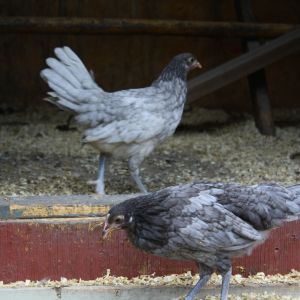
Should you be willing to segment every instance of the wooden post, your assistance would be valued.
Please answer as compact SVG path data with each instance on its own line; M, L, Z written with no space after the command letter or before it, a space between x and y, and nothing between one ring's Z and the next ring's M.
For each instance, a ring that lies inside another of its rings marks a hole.
M261 69L252 74L248 75L248 81L252 103L255 121L257 127L262 134L267 135L275 135L275 128L271 108L270 100L269 100L267 83L264 69ZM235 4L238 17L238 20L242 22L255 22L255 18L252 12L251 5L251 0L235 0ZM254 50L260 46L260 42L255 39L250 39L248 38L243 41L243 46L245 50L250 51Z

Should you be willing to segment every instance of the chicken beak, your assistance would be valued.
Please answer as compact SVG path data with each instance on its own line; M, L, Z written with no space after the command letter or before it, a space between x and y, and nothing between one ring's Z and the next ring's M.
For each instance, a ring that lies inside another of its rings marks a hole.
M121 229L120 228L120 227L114 224L109 225L107 221L105 221L102 231L102 239L104 239L108 238L113 231Z
M201 69L202 68L201 64L197 61L195 61L192 66L193 70L194 68L198 68Z
M102 239L106 239L112 231L113 229L114 228L110 227L107 221L105 221L102 231Z

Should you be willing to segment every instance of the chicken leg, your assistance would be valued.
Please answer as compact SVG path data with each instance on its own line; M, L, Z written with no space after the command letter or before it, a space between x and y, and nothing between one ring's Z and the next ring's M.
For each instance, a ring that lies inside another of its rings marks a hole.
M228 295L230 280L232 272L232 268L230 267L226 272L222 273L222 281L221 296L220 300L227 300L228 296Z
M96 180L91 180L86 183L93 185L96 185L96 193L99 195L105 195L105 184L104 180L105 170L105 166L106 156L102 154L100 156L99 154L98 176Z
M196 295L203 286L207 283L211 276L212 272L212 270L210 269L201 267L200 278L196 285L193 288L184 299L185 300L193 300Z
M136 184L140 191L142 193L146 194L147 192L147 190L142 182L140 178L139 171L139 166L141 162L141 160L136 158L135 159L131 158L128 162L130 173L132 178Z
M105 166L106 156L104 155L100 155L99 158L99 164L98 177L96 181L96 193L100 195L104 195L105 193L105 182L104 184Z

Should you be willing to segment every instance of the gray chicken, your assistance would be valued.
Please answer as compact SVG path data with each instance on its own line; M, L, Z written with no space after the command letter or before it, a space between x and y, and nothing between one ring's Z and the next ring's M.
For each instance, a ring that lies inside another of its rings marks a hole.
M41 71L41 76L53 91L47 93L51 96L45 99L63 109L74 112L76 121L85 127L82 141L95 147L101 154L99 160L99 171L97 180L95 181L97 194L105 194L104 180L105 164L106 158L110 156L128 160L129 169L132 177L141 192L147 192L139 176L139 167L145 157L149 155L156 146L173 134L181 119L187 92L186 78L189 71L197 67L202 67L193 55L189 53L185 53L175 56L158 77L150 86L144 88L124 90L115 92L106 92L96 84L93 78L77 55L69 47L55 48L55 53L58 59L48 58L46 62L49 67Z
M105 239L112 230L123 229L127 232L129 240L137 247L152 254L175 259L195 261L199 265L200 273L200 278L198 282L185 298L185 300L192 300L198 292L207 282L214 271L219 272L222 276L221 300L227 300L231 273L231 259L238 256L249 255L254 247L264 242L271 230L287 221L292 221L300 218L300 185L285 187L275 184L262 184L250 186L244 186L236 184L214 183L194 183L171 187L152 193L127 200L111 208L107 215L102 234Z

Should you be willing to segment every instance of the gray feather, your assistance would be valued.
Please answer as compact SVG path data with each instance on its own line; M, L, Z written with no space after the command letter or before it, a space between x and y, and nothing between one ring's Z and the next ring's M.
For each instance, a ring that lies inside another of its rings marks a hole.
M75 119L84 129L82 142L89 143L103 154L128 160L132 174L136 174L144 158L149 155L156 146L173 134L180 121L182 114L187 92L186 79L188 71L193 68L187 64L192 55L188 53L181 54L173 58L157 79L149 86L144 88L124 90L110 93L106 92L95 83L93 73L89 72L77 55L69 47L55 48L56 58L49 58L45 61L49 67L41 71L41 76L47 83L52 90L50 96L47 100L60 108L72 111L75 115Z
M116 215L123 214L127 220L131 217L133 221L124 226L128 233L129 238L134 245L153 254L172 258L193 260L207 267L221 271L227 269L231 258L248 254L268 237L268 233L275 227L299 217L300 213L299 197L300 193L300 185L296 187L285 187L275 184L263 184L251 186L245 186L237 184L215 183L194 183L166 188L160 191L124 201L111 209L109 213L111 219Z

